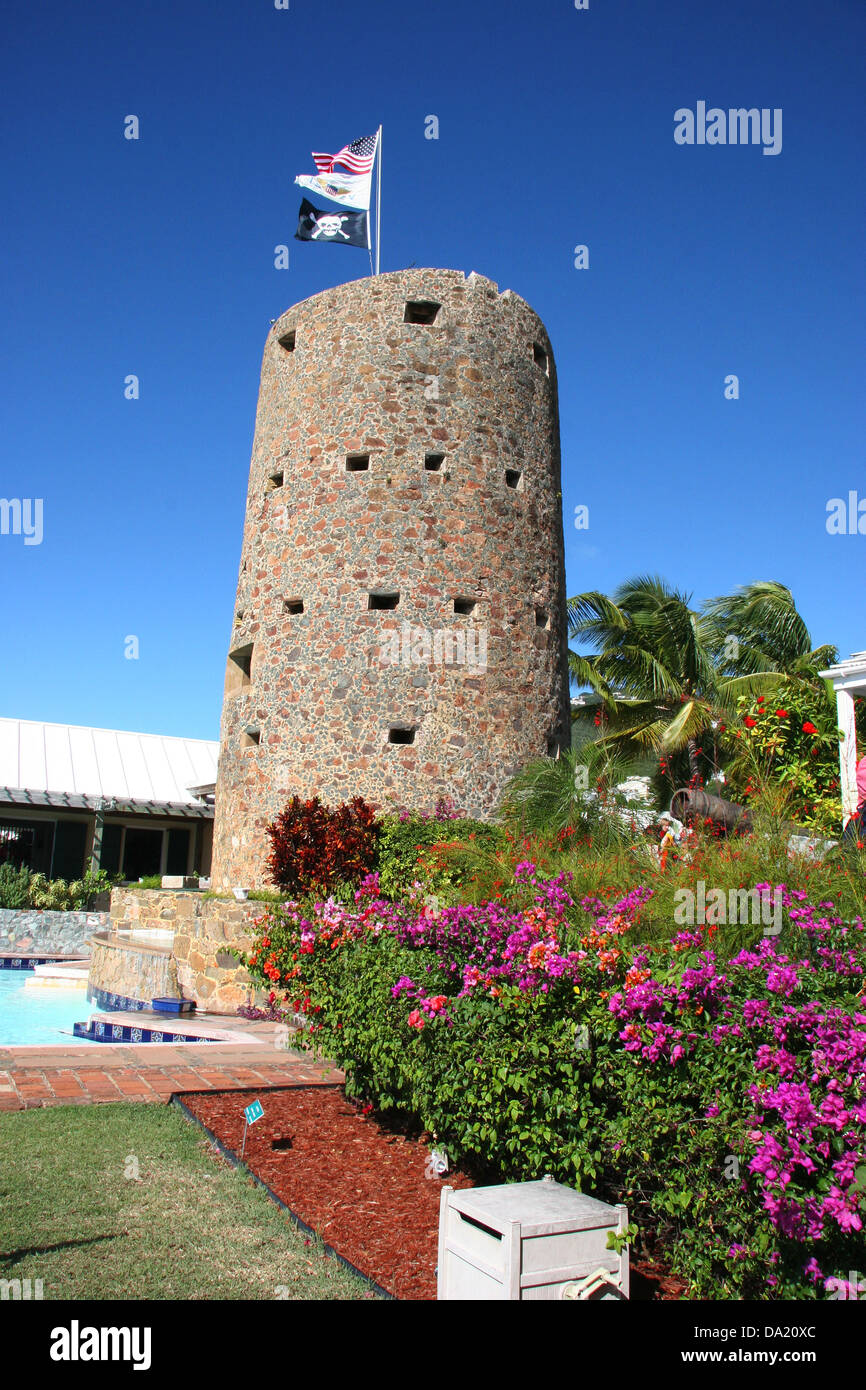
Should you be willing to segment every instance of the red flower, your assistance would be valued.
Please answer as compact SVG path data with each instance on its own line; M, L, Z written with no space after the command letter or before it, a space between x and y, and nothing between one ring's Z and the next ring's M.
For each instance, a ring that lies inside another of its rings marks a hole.
M782 718L788 718L788 711L780 708L775 711L777 717Z
M818 732L817 728L811 722L807 721L802 724L802 731L811 734L817 734Z
M757 721L749 716L746 716L744 720L745 725L750 728L756 727Z

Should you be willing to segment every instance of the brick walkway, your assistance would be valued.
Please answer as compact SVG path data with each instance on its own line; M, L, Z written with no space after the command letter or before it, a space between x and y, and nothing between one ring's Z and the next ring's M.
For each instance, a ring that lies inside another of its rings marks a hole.
M242 1029L249 1040L232 1044L216 1043L172 1044L84 1044L72 1047L36 1047L0 1048L0 1112L53 1105L134 1101L167 1102L172 1094L213 1089L256 1089L297 1084L339 1084L344 1074L326 1062L312 1060L309 1055L275 1045L277 1030L274 1024L247 1024L232 1018L231 1029Z

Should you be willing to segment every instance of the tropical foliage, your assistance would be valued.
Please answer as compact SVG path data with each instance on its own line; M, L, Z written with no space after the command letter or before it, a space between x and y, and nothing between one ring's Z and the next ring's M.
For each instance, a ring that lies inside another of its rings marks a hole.
M791 816L798 824L831 834L839 830L839 740L835 708L804 683L788 679L776 686L772 699L742 695L737 700L737 726L727 732L732 754L725 771L730 797L748 806L762 785L773 784L786 791Z
M535 1178L547 1173L612 1200L625 1200L645 1239L658 1240L695 1295L728 1298L821 1298L858 1264L866 1199L863 1147L866 1133L866 1013L856 997L864 979L863 919L847 925L826 901L817 907L783 885L755 884L757 893L777 893L784 904L785 924L775 937L755 929L733 956L718 949L713 928L699 925L647 942L640 922L653 890L640 885L613 902L590 896L577 900L565 875L545 877L523 861L511 881L508 899L441 909L417 899L394 903L382 898L375 874L363 881L353 905L288 903L265 911L248 964L254 976L287 998L307 1018L307 1039L345 1067L349 1092L415 1120L457 1161L494 1180Z
M570 635L596 649L592 655L569 654L572 681L597 693L603 701L604 719L603 737L610 745L654 750L673 782L697 784L718 772L722 762L721 727L735 721L738 696L769 695L782 684L795 682L830 709L833 704L818 673L837 657L834 646L814 646L789 590L778 582L759 581L693 609L690 597L655 576L640 576L625 583L610 597L595 591L576 596L568 604Z
M271 844L268 866L272 881L280 888L295 892L315 890L327 893L342 885L354 885L375 863L378 827L375 810L359 796L333 810L323 804L317 796L305 802L294 795L267 831Z
M16 869L11 864L0 864L0 907L4 908L64 911L89 909L102 895L107 894L114 880L102 870L96 873L87 872L81 879L68 881L63 879L50 880L41 873L33 873L25 866Z

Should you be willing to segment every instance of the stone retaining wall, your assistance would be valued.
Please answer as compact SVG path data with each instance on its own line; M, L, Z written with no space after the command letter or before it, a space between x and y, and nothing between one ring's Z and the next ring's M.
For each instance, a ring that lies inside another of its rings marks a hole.
M229 945L245 951L253 945L249 928L262 909L262 903L239 903L231 899L209 898L200 893L120 888L111 893L111 925L114 930L125 929L148 930L170 927L175 932L172 955L180 995L213 1012L234 1014L238 1006L248 1003L255 987L248 974L228 951Z
M104 930L109 926L109 913L94 911L47 911L32 909L0 909L0 950L25 952L40 955L61 955L78 956L90 954L89 940L95 931Z

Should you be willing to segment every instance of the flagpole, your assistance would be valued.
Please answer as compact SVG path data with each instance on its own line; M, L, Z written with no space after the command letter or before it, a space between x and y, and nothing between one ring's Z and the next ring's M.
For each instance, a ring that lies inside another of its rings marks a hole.
M376 263L375 275L380 274L381 228L381 181L382 159L382 127L381 123L378 132L378 145L377 149L378 155L376 219L377 232Z

